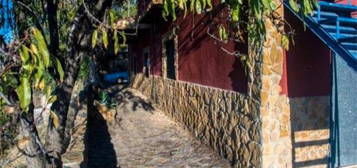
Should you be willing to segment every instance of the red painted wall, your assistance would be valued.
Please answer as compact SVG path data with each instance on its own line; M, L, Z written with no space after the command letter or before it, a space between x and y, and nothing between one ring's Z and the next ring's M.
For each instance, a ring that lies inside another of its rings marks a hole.
M200 84L213 87L242 92L246 92L247 84L247 79L240 62L238 58L228 54L221 50L222 47L230 51L238 50L242 53L247 53L247 44L230 43L226 44L216 41L207 35L207 29L210 28L212 34L217 34L216 26L226 17L224 10L221 9L213 15L189 15L184 18L180 17L173 23L171 22L157 21L161 16L159 11L152 12L150 18L156 18L149 21L155 26L150 30L140 32L136 42L132 46L136 62L138 72L141 72L143 67L143 48L150 47L151 74L157 75L161 75L161 66L162 50L161 46L162 36L175 26L179 26L178 37L178 80ZM280 83L282 87L282 94L286 94L292 97L317 96L329 95L331 90L330 79L330 50L313 34L308 30L304 31L303 23L295 17L285 10L286 19L294 28L296 35L294 39L294 44L291 42L290 50L286 52L283 77Z
M330 95L331 89L331 74L330 70L331 64L331 54L329 49L319 38L306 28L306 32L304 29L303 23L299 20L288 11L285 11L285 18L294 29L295 33L294 42L291 42L290 49L286 53L284 69L285 70L283 79L281 83L283 90L283 94L287 94L291 97L320 96Z
M230 42L226 44L218 41L214 39L207 34L207 30L209 29L211 34L217 35L217 25L221 24L226 25L221 21L226 19L227 17L225 9L218 9L217 11L213 11L214 14L210 15L190 15L185 18L178 18L177 23L180 27L178 38L179 62L179 80L191 82L214 87L241 92L246 92L247 84L247 79L244 73L242 65L238 57L231 55L221 49L223 48L231 52L238 51L242 53L247 53L247 45Z
M138 71L142 71L142 61L143 63L142 52L143 48L150 46L151 73L155 75L161 75L162 41L161 37L175 26L179 26L178 37L178 80L229 90L242 92L246 92L247 84L247 79L238 57L229 54L223 51L221 48L222 47L229 51L239 51L246 54L247 52L247 44L239 44L231 42L227 44L215 40L206 33L209 26L212 34L217 35L217 25L222 23L222 21L226 17L224 9L219 9L213 12L213 15L189 15L184 18L181 16L174 22L155 22L155 27L151 30L151 33L141 33L138 37L138 39L132 46L133 51L137 58ZM160 15L155 17L160 17Z

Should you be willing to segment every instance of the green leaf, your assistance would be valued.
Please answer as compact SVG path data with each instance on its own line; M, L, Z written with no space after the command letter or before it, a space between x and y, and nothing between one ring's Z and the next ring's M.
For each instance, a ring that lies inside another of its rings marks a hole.
M30 61L30 56L29 51L30 49L23 45L22 44L20 51L19 49L19 53L22 63L22 68L29 72L30 73L32 72L34 68L34 63L33 65Z
M110 24L112 27L115 21L115 14L113 10L110 10L109 12Z
M207 0L207 4L209 12L211 9L212 11L213 5L212 4L212 0Z
M53 103L57 100L57 96L50 96L50 97L47 102L49 104Z
M275 1L271 1L270 4L270 9L272 10L276 10L277 8L277 3L276 5Z
M228 34L227 34L226 30L223 25L219 25L219 36L222 41L227 42L228 38Z
M203 13L202 12L202 5L201 0L196 0L195 7L196 12L199 14Z
M281 44L284 49L287 50L289 49L289 39L287 35L282 35L281 38Z
M270 7L270 3L269 0L260 0L262 3L264 7L265 8L269 8Z
M29 77L25 75L20 78L20 84L16 91L20 102L20 106L24 111L28 111L28 107L31 101L31 87L29 79Z
M92 47L93 49L96 45L97 41L98 31L96 30L94 30L92 34Z
M39 55L39 53L37 47L33 44L31 44L30 47L33 54L38 55Z
M232 21L234 22L238 22L239 21L240 9L238 6L237 8L235 8L231 9L231 13Z
M36 72L34 76L35 84L36 87L38 87L39 83L40 82L42 78L44 73L44 69L42 68L36 68L37 71Z
M114 52L116 55L119 51L119 45L118 34L117 36L118 33L115 29L114 34Z
M176 11L175 0L169 0L170 4L169 2L169 7L173 20L176 20Z
M123 40L122 44L125 45L126 43L126 39L127 41L126 36L124 31L121 31L120 34Z
M201 8L204 9L206 8L207 4L207 0L200 0L201 2Z
M289 4L292 9L296 12L300 11L299 10L299 6L296 2L295 0L289 0Z
M195 11L195 1L197 0L191 0L190 3L190 11L193 12Z
M184 8L184 0L177 0L178 2L178 6L182 11Z
M29 52L29 50L26 46L22 45L20 50L18 51L20 51L19 54L20 54L21 60L23 64L27 64L30 57Z
M32 28L32 29L34 36L36 44L36 46L42 58L42 60L46 68L50 66L50 56L49 51L47 47L47 45L43 36L41 32L36 28Z
M55 58L56 68L58 73L60 77L60 81L63 82L64 78L64 71L62 66L61 63L58 58Z
M107 31L104 29L102 29L102 37L104 48L107 48L108 46L108 40Z
M54 127L57 128L59 127L60 123L59 119L56 113L52 111L50 112L50 116L52 119Z
M218 28L219 33L218 31L220 39L222 40L223 38L223 28L221 24Z
M53 87L50 85L48 85L45 90L45 93L46 97L51 97L51 95L53 91Z
M166 20L166 18L169 14L168 4L168 0L164 0L163 3L163 10L162 14L164 19Z

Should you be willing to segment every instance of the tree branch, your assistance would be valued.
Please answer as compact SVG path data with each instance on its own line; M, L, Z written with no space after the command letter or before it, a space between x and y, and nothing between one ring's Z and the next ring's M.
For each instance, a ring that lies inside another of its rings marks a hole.
M0 98L2 98L5 102L7 105L13 105L5 95L0 91Z
M85 9L85 14L86 12L87 16L91 21L96 22L92 24L96 25L94 24L96 23L100 25L101 26L102 26L107 29L114 30L121 30L119 29L113 28L113 27L105 23L104 23L94 16L90 11L84 0L82 0L82 3ZM137 22L135 26L135 32L133 33L129 33L125 32L124 31L125 35L136 36L138 32L139 24L142 17L140 16L139 15Z
M57 15L57 11L58 5L55 0L47 0L47 10L48 22L50 37L50 50L53 55L56 56L58 51L59 51L59 41L58 26Z
M39 18L40 18L39 16L34 13L32 9L22 2L18 0L15 1L15 2L25 9L31 16L32 14L33 19L35 20L35 24L38 29L40 30L43 35L45 34L44 30L38 19ZM47 40L46 42L46 37L45 39L47 46L48 44Z

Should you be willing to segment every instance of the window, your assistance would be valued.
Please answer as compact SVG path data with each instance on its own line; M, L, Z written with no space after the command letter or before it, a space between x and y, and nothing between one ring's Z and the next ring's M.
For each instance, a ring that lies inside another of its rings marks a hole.
M175 57L176 53L175 46L175 41L172 39L169 40L165 41L166 59L166 68L167 66L166 73L166 77L170 79L176 79Z
M167 35L164 38L162 42L163 50L162 55L163 53L162 62L162 70L163 74L162 74L164 78L172 79L176 80L178 78L177 67L178 54L177 47L177 36L173 35L172 34Z
M149 52L149 48L145 48L143 52L143 56L144 60L143 65L143 71L145 76L148 77L149 77L150 73L150 59Z

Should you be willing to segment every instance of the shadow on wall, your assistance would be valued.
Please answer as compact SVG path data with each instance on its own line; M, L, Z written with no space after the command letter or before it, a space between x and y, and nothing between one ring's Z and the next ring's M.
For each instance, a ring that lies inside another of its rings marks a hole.
M328 165L329 145L329 130L330 108L330 100L329 96L316 96L314 97L308 97L290 98L291 125L291 129L292 153L292 162L294 167L298 168L299 167Z

